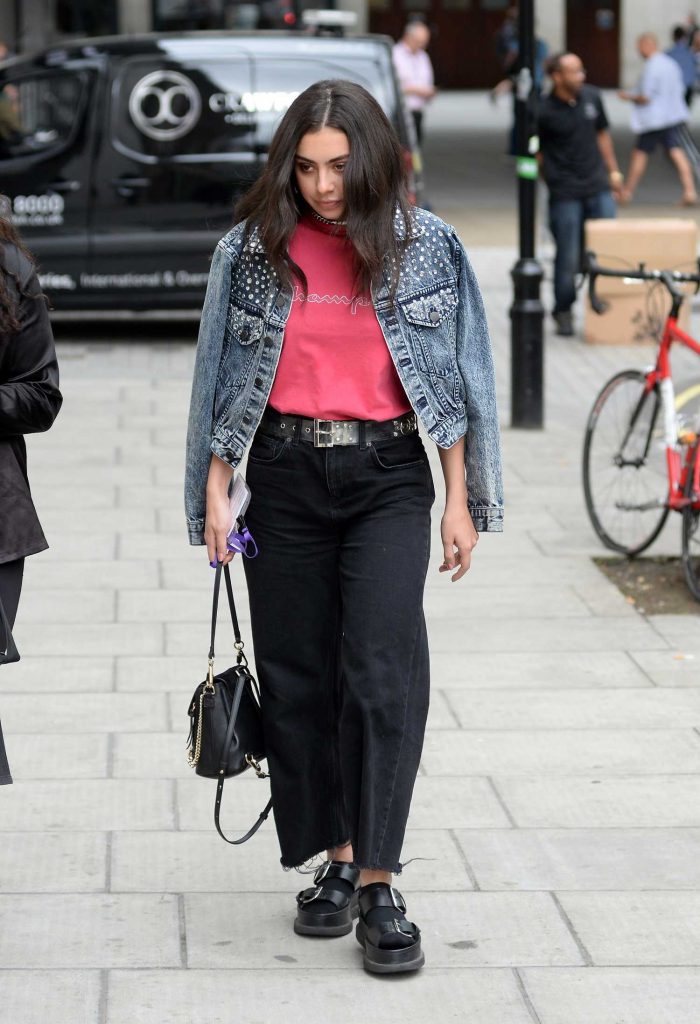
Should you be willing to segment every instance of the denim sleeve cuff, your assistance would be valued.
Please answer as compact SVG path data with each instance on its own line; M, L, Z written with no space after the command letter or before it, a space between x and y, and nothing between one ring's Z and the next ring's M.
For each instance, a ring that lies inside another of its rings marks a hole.
M187 523L188 537L190 545L205 545L204 534L204 521L199 519L195 520L189 520L188 518Z
M469 509L474 526L477 532L503 532L503 508L496 506L491 507L475 506Z

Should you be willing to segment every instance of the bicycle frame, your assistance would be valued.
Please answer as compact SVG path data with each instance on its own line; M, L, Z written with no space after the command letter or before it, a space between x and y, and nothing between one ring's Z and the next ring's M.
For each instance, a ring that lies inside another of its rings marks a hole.
M692 492L696 495L700 495L700 446L696 441L687 448L685 463L682 458L682 450L679 440L674 391L670 365L670 352L672 344L678 341L700 357L700 343L678 326L677 317L678 310L674 308L666 319L655 366L647 373L644 397L658 386L664 422L664 437L669 488L667 498L668 508L679 511L689 504L695 505L699 501L684 496L689 471L693 473ZM647 452L656 419L656 414L650 428L645 457ZM630 428L630 433L641 407L635 411Z

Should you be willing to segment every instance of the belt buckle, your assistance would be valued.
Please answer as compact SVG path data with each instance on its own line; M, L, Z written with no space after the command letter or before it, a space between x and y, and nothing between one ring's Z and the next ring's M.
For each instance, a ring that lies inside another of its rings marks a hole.
M328 448L334 446L333 433L334 421L314 419L314 446L318 448ZM322 436L330 438L328 440L321 440Z
M396 422L401 435L406 435L414 432L417 426L416 417L414 413L408 417Z

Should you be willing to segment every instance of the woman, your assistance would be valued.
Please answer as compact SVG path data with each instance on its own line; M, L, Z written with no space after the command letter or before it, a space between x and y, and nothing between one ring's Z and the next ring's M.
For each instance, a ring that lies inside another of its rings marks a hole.
M385 114L367 91L349 81L324 81L311 86L292 103L276 131L264 172L238 206L236 227L220 242L214 255L199 337L188 429L186 507L191 544L206 544L210 560L229 561L227 493L233 472L251 441L247 474L253 497L246 517L260 554L245 564L276 827L285 868L299 867L324 848L328 857L315 874L316 886L299 892L295 932L331 936L349 933L355 915L366 969L380 973L414 970L423 964L419 928L405 917L405 903L390 881L402 868L399 857L422 746L429 696L428 652L422 600L429 553L430 511L435 495L426 453L417 432L418 420L438 447L448 495L441 526L445 571L456 581L467 571L478 531L502 529L499 441L490 347L480 294L463 248L452 228L433 215L408 206L402 152Z
M48 430L59 411L62 400L58 385L58 369L53 337L45 300L39 286L32 261L9 220L9 201L0 196L0 600L11 629L14 623L20 595L25 557L48 548L33 504L28 483L26 449L23 434ZM0 784L10 784L12 780L0 727Z

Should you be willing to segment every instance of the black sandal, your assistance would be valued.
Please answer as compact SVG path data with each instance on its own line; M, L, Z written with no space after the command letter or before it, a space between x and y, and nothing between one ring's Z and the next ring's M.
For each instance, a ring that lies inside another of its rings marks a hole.
M366 970L375 973L395 973L416 970L423 966L425 958L421 948L420 928L405 918L406 905L400 892L386 883L376 882L362 887L359 891L359 919L356 929L356 938L364 950L364 966ZM398 912L394 917L369 921L372 910L380 907L391 907Z
M326 862L319 867L314 875L315 886L300 891L296 897L298 908L293 930L298 934L334 937L347 934L352 931L353 919L358 916L357 885L361 871L350 863L332 860ZM312 906L315 901L331 903L337 909L324 912L320 912ZM326 879L338 879L344 883L345 892L322 884Z

